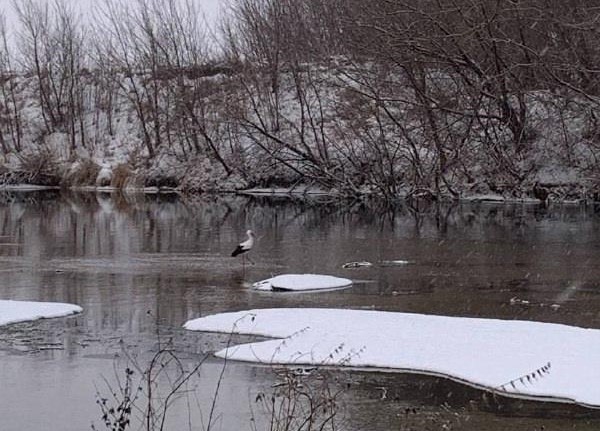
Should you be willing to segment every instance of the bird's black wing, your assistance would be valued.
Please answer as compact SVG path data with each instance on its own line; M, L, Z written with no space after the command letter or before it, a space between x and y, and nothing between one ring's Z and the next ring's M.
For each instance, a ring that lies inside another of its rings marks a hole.
M248 250L244 249L241 245L238 245L234 251L232 252L231 256L234 257L247 251Z

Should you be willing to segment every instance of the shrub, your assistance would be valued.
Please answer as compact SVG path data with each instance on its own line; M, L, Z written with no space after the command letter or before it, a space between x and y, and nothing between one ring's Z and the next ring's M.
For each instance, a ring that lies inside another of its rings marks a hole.
M91 159L83 159L74 163L69 170L61 183L67 186L91 186L95 185L96 179L101 169L101 167Z

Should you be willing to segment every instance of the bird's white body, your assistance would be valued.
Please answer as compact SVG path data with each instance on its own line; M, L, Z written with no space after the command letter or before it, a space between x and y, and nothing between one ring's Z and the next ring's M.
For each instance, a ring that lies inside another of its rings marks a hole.
M241 248L245 250L249 250L253 247L254 243L254 233L250 230L247 231L248 238L247 240L239 244Z
M249 230L246 233L248 238L244 241L240 243L232 253L232 257L234 257L240 254L247 252L251 250L254 244L255 238L253 231Z

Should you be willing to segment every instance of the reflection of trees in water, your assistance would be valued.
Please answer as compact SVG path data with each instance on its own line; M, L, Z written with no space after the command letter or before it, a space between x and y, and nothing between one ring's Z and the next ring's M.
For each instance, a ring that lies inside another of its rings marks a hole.
M24 192L3 190L5 191L0 191L0 205L6 205L16 203L20 203L39 204L50 201L55 200L60 197L61 193L57 190L44 190Z
M593 236L597 230L597 207L559 206L548 208L537 205L414 201L403 202L392 206L375 201L335 201L325 198L304 199L205 195L182 198L175 194L65 193L51 192L0 193L0 233L21 244L20 248L0 250L1 255L23 255L50 252L49 248L63 245L72 249L76 256L145 252L182 252L218 250L230 247L247 228L254 228L260 235L267 231L275 231L275 241L284 241L309 234L325 238L333 232L357 233L370 236L373 229L396 236L447 238L459 237L472 240L524 238L551 239L569 238L573 224Z

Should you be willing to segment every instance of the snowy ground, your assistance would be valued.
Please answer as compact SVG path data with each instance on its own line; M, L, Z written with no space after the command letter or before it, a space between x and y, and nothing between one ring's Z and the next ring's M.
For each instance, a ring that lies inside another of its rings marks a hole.
M81 312L82 308L76 305L63 303L41 302L20 301L4 300L0 300L0 326L20 322L36 320L43 318L48 318L61 317Z
M272 364L309 364L403 370L447 376L453 379L513 396L537 397L559 401L571 401L600 408L600 367L600 330L537 322L453 317L361 310L284 308L253 310L219 314L188 321L184 327L190 330L261 335L280 339L238 345L216 352L217 356L238 360Z
M283 274L264 280L257 282L251 286L256 290L304 291L327 290L338 289L350 286L353 282L349 279L336 277L327 275L313 274Z

